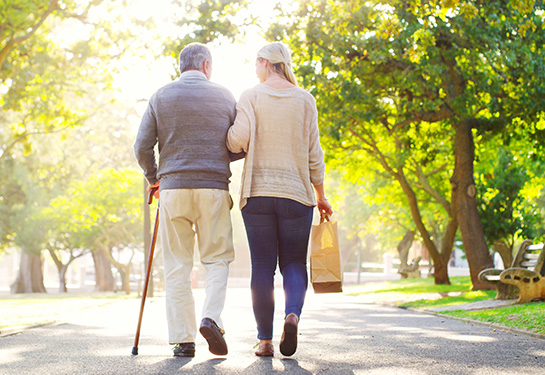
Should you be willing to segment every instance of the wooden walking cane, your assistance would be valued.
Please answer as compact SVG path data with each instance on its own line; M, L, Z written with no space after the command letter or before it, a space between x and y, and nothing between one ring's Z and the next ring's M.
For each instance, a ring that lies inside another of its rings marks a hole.
M146 276L144 286L141 303L139 318L135 338L134 345L132 349L132 355L138 355L138 345L140 333L141 324L142 320L144 307L148 289L152 266L155 246L157 236L159 213L159 201L158 203L155 222L149 255L146 272ZM151 204L153 201L154 194L159 187L153 187L149 193L148 200L148 204Z

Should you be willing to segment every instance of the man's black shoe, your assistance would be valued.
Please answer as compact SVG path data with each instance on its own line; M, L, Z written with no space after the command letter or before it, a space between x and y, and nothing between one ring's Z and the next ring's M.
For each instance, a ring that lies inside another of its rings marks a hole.
M194 357L195 355L195 343L191 342L187 342L189 343L180 343L176 344L173 348L174 356L181 357Z
M207 341L209 346L209 351L216 355L227 355L228 351L227 345L225 340L223 336L225 332L224 330L218 327L215 321L209 318L204 318L201 323L199 331Z

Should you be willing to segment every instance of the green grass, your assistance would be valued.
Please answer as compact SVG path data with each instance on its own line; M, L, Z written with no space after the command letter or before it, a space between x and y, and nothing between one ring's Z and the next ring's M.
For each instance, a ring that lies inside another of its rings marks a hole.
M20 326L26 326L46 323L61 320L67 317L87 309L107 305L126 298L134 298L134 296L126 296L125 294L105 293L81 294L21 294L5 296L0 297L0 303L2 315L2 319L0 319L0 331Z
M495 309L476 311L465 311L459 310L444 312L444 314L464 319L472 319L480 321L498 324L507 327L530 331L541 335L545 335L545 303L541 302L533 302L525 304L517 305Z
M426 299L414 301L412 302L402 303L401 306L406 307L418 308L435 307L448 307L456 305L469 303L486 300L494 299L496 295L496 291L460 291L458 295L452 295L445 296L439 299Z
M462 276L464 277L450 277L451 285L435 285L433 278L406 279L393 281L389 281L377 283L372 283L346 288L346 293L354 295L363 293L398 294L438 293L443 293L456 292L470 290L472 285L469 277Z
M445 298L461 298L463 304L467 301L462 296L471 289L472 285L469 277L450 277L451 285L435 285L433 278L407 279L365 284L363 285L345 288L345 293L351 295L364 295L366 299L372 302L380 302L400 306L404 305L408 306L412 303L421 303L425 305L444 303ZM471 296L472 301L477 296ZM486 299L486 296L480 297Z
M362 296L371 302L385 303L406 308L427 309L431 308L442 314L463 319L468 319L497 324L505 327L519 329L545 335L545 302L532 302L524 304L480 310L466 311L461 309L457 310L453 306L486 300L495 299L496 291L471 291L472 285L469 277L450 277L451 285L435 285L433 278L409 279L367 284L359 286L345 288L345 293L351 295L358 295ZM440 309L445 306L445 310Z

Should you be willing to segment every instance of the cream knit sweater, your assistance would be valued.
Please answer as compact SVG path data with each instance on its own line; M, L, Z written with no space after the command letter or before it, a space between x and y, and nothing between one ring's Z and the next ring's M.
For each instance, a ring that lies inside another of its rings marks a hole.
M237 113L234 125L228 130L227 145L230 151L237 153L243 151L247 153L242 177L240 196L240 208L244 207L248 197L259 196L289 198L308 206L317 205L312 185L319 185L323 183L325 170L324 155L320 145L316 104L312 95L301 88L276 89L262 83L243 92L237 105Z

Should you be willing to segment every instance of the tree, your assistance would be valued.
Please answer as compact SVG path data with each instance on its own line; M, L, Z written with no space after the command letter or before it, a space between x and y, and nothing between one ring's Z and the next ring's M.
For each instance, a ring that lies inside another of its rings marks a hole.
M339 239L340 245L342 266L343 268L359 246L359 238L362 238L367 232L367 224L371 216L372 208L368 205L362 192L365 188L359 185L349 183L343 177L341 171L333 170L326 174L326 184L328 188L328 195L331 202L336 202L334 215L334 219L338 221Z
M86 120L85 124L73 129L68 129L61 133L36 136L35 152L22 159L5 159L7 165L13 164L18 166L7 179L12 183L4 185L9 189L21 192L5 199L12 204L21 201L10 212L18 214L7 217L8 221L13 229L10 235L22 242L28 236L31 241L37 234L32 231L25 231L25 220L38 221L44 235L41 247L36 248L35 255L45 250L50 253L59 270L60 282L60 291L66 291L63 275L74 260L90 252L87 235L74 220L73 212L81 210L71 198L75 184L88 180L89 175L101 170L114 167L118 169L136 168L132 151L133 138L131 111L126 111L126 104L114 100L111 94L98 91L94 101L88 101L88 108L93 110L94 116ZM92 256L96 264L96 290L114 290L114 281L110 264L103 252L95 251Z
M41 252L45 239L45 234L43 228L43 223L35 213L29 215L25 212L24 218L20 221L21 225L15 238L15 242L21 250L21 257L19 270L16 279L10 287L11 294L20 293L42 293L46 292L43 280L43 261L41 256ZM27 204L26 209L30 208Z
M94 115L95 101L112 89L112 77L117 68L116 63L128 47L127 40L136 45L140 39L134 37L146 26L146 22L134 22L124 13L126 1L113 3L96 0L73 2L25 0L15 2L11 0L0 4L1 23L0 32L0 104L3 110L0 116L0 171L13 164L24 164L33 149L40 148L34 141L41 135L61 135L69 129L81 125ZM16 224L12 218L19 217L9 195L15 192L3 188L0 197L9 199L0 199L0 210L9 219L4 221L0 230L3 246L13 244L17 234L24 233L19 228L23 220ZM20 200L27 202L33 201L33 197L26 196ZM19 269L24 274L29 274L31 270L22 270L26 262ZM30 214L30 209L18 211ZM40 257L40 253L26 254ZM60 179L62 187L68 185ZM45 174L53 174L49 168ZM33 263L42 263L40 259ZM58 167L57 172L64 170Z
M411 133L421 126L435 129L443 134L433 140L450 143L454 165L451 171L451 196L449 208L451 221L449 234L458 222L469 264L474 289L489 288L478 280L479 271L492 265L475 201L476 189L474 179L475 135L490 132L503 133L514 125L535 130L535 120L542 112L544 65L542 19L537 13L544 11L541 1L513 1L508 4L502 1L373 1L369 2L316 0L303 2L297 13L291 15L295 21L282 29L273 27L272 34L289 42L295 53L299 73L303 78L303 85L313 91L325 116L322 130L325 138L349 149L375 146L358 139L361 133L384 137L398 134L401 143L410 152ZM390 166L410 201L415 202L402 170L396 163ZM327 116L344 107L344 117L336 116L336 122L330 122ZM416 228L422 226L413 212ZM418 138L427 137L425 132L415 133ZM423 239L427 247L432 246L428 239ZM452 236L445 236L445 240L451 241Z
M73 82L108 82L104 79L109 73L101 70L95 59L100 60L104 55L102 45L111 44L111 40L105 40L97 35L104 24L95 25L89 36L99 42L80 41L70 44L66 42L60 36L62 28L75 27L66 20L76 20L89 26L88 12L101 4L103 0L91 0L76 4L72 2L26 0L22 2L10 0L0 6L3 21L0 28L0 86L2 90L0 102L5 112L0 120L3 127L0 136L0 161L11 156L16 146L23 145L26 153L30 152L32 143L30 138L38 134L49 133L78 125L85 117L85 109L77 106L68 106L66 100L69 95L81 96L83 92ZM92 72L86 68L95 67Z
M52 204L52 208L66 207L65 211L70 213L72 218L65 218L73 229L70 229L81 238L81 243L91 250L103 252L111 264L119 270L122 276L122 286L126 293L130 293L129 282L131 263L136 251L141 245L141 207L140 203L141 181L141 174L132 169L118 169L106 168L88 177L87 181L75 181L65 195L56 198Z
M2 181L10 181L10 183L0 185L0 254L7 249L8 245L12 244L14 239L14 235L17 227L16 222L18 215L15 214L19 206L25 203L25 195L22 186L15 176L20 167L18 160L11 160L8 162L3 163L3 168L0 168L0 177Z
M452 250L457 227L457 222L450 203L444 195L444 183L442 184L441 174L445 172L449 160L443 160L435 155L437 148L428 148L429 143L433 143L433 128L413 129L417 133L422 130L428 135L423 145L417 141L423 137L408 138L395 132L391 135L360 124L359 129L351 127L350 131L361 143L359 150L371 157L385 175L397 182L401 192L405 197L413 223L418 231L426 248L432 257L435 269L434 275L436 284L449 284L447 264ZM434 239L429 223L434 223L436 219L447 224L443 228L443 234L439 237L443 240L438 243ZM347 161L345 165L352 169L362 167L356 163ZM348 153L343 160L353 157L355 153ZM338 111L336 115L345 116L344 111ZM402 199L395 199L395 203L402 202ZM402 235L410 228L405 224L405 230ZM391 198L395 196L390 192L387 196ZM387 201L388 197L382 196ZM437 207L434 212L433 206Z
M16 245L21 251L21 258L20 265L16 279L10 288L12 293L40 293L46 291L43 281L43 260L41 255L46 239L46 221L39 214L40 207L48 198L48 191L43 189L43 180L33 179L37 169L34 157L23 160L13 159L5 163L13 168L1 171L7 174L7 181L10 181L11 188L0 188L1 194L5 198L8 217L8 226L2 230L6 233L4 245ZM12 196L5 194L11 191L16 192Z
M4 63L8 58L11 52L33 36L48 17L54 14L64 17L74 10L74 5L69 3L60 4L59 0L41 1L31 1L33 0L19 1L7 0L2 3L0 7L0 14L2 14L3 25L0 35L1 39L0 60L0 72ZM80 7L77 16L81 17L84 15Z
M74 220L74 212L80 209L77 205L78 201L63 195L55 197L48 206L42 207L41 214L43 218L48 220L47 226L48 230L45 248L51 256L59 272L59 292L67 292L66 279L66 274L69 267L73 261L91 252L86 243L88 236L88 231L79 226L80 223Z
M397 197L392 203L392 198L396 193L401 194L398 189L392 188L391 184L384 183L384 179L374 170L366 170L365 165L361 166L355 174L340 167L348 161L341 157L328 157L328 170L326 174L326 184L329 198L334 206L335 219L338 220L341 251L341 259L346 263L361 256L361 261L373 262L382 261L381 254L384 250L389 250L395 247L405 233L413 224L403 205L397 204L402 197ZM373 251L374 246L367 244L373 239L381 245Z
M501 256L505 267L509 266L513 259L513 252L516 241L538 238L544 234L543 219L538 200L544 187L545 181L542 176L544 167L527 138L522 143L514 139L509 139L507 145L502 145L503 141L499 139L494 141L497 145L495 152L485 152L481 153L477 177L480 187L477 199L480 214L483 224L484 231L487 241Z

